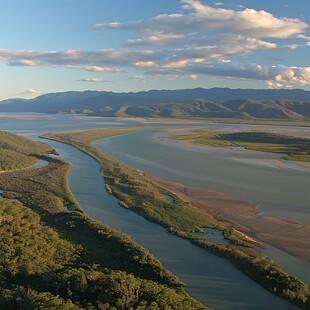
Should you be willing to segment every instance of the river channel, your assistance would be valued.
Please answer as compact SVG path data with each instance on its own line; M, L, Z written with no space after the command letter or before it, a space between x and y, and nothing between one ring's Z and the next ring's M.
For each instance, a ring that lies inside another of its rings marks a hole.
M193 245L188 241L169 234L161 227L126 209L119 206L116 200L105 191L104 182L99 173L99 165L91 158L70 146L51 141L48 142L54 146L64 159L69 160L73 167L69 180L70 188L83 209L90 217L132 236L133 240L145 247L161 260L165 267L169 269L187 284L187 292L203 303L215 309L294 309L295 307L268 292L243 274L227 261L217 257Z

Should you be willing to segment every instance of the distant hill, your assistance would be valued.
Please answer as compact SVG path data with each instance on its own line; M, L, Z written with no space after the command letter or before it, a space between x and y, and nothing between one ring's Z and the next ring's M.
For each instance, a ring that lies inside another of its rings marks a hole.
M197 88L195 89L173 90L155 90L132 93L99 92L95 91L52 93L43 95L30 100L20 99L11 99L0 102L0 112L27 112L50 113L83 113L92 115L113 116L169 117L205 117L228 118L256 118L279 119L305 119L310 118L310 91L296 89L292 90L281 89L273 90L236 89L222 88L215 88L209 89Z
M223 118L253 118L276 119L289 119L300 120L310 118L310 101L276 100L264 100L260 101L256 100L232 100L221 103L212 102L202 99L197 99L184 103L175 103L148 105L133 107L129 107L122 109L121 113L115 113L121 116L161 117L176 117Z

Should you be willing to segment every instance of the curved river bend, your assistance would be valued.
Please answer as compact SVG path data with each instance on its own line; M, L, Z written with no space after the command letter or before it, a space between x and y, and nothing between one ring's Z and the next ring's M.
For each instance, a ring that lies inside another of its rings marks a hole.
M145 247L161 260L165 267L169 269L187 284L186 292L211 308L222 310L263 309L284 310L297 308L280 298L273 295L244 275L226 260L219 258L193 245L188 241L169 234L161 227L126 209L119 206L115 198L109 195L104 188L104 182L100 174L98 163L88 156L71 146L52 141L45 141L55 147L62 157L71 163L73 168L69 180L71 190L85 212L91 217L132 236L133 240Z

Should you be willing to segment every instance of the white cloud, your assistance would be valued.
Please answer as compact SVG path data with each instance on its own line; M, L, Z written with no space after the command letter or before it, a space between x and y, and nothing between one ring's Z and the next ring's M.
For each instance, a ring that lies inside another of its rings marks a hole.
M249 60L248 56L259 50L273 50L283 48L289 48L293 50L302 46L309 46L309 39L304 33L308 25L299 19L283 17L276 17L270 13L247 8L236 10L208 6L197 0L181 0L184 9L182 14L161 14L151 19L124 23L120 22L97 24L95 29L102 30L126 31L133 33L134 37L128 41L125 48L86 51L74 50L46 52L40 52L28 50L16 50L0 49L0 61L4 61L13 66L37 66L60 67L71 69L77 69L104 74L124 74L127 68L134 71L132 80L141 81L143 75L172 79L185 78L196 79L202 76L216 76L241 79L263 80L271 87L288 87L309 84L308 68L291 68L278 66L277 70L272 67L250 64L238 64L236 60L239 55L242 63ZM83 82L102 82L108 81L100 78L79 79ZM294 43L286 39L284 44L279 43L281 38L294 38ZM300 40L306 40L301 45Z
M33 96L37 95L42 94L42 92L34 89L30 89L26 90L18 94L18 95L29 96Z
M145 76L141 75L137 75L133 76L129 76L128 79L135 81L133 82L142 83L146 83L146 80Z
M124 71L120 69L110 68L106 67L94 66L85 66L80 68L83 69L87 71L89 71L101 73L123 73Z
M265 81L269 88L290 88L299 86L310 85L310 67L288 67L280 65L274 66L265 66L258 64L242 64L234 62L224 62L220 60L217 62L211 63L203 66L191 64L181 69L154 69L146 73L152 75L167 76L171 78L176 76L180 77L185 76L190 77L215 76L230 79Z
M13 60L9 62L9 65L12 66L30 66L32 67L45 66L44 64L33 60L25 59L15 59L17 60Z
M273 74L273 79L269 80L267 80L267 83L269 88L284 88L300 86L305 85L310 85L310 67L289 67L280 66L276 67L273 67L271 70L272 76Z
M239 11L209 6L203 4L197 0L181 0L185 9L189 10L189 14L162 14L148 20L124 23L100 23L95 25L96 30L118 30L135 33L143 37L137 39L129 40L128 44L143 44L151 46L158 45L166 45L177 44L180 40L180 44L184 44L184 40L190 40L193 38L207 37L215 34L219 37L240 36L246 38L260 40L267 38L288 38L293 37L304 38L303 33L308 26L307 24L299 19L283 17L279 18L266 11L247 8Z
M81 82L89 82L98 83L102 83L113 82L109 80L105 80L100 78L82 78L84 79L79 79L76 81Z
M261 44L263 47L266 43L255 39L244 39L243 41L247 51L243 51L241 47L234 46L233 42L227 40L223 46L215 45L194 47L180 48L169 51L158 51L140 50L132 51L128 49L87 51L44 52L40 53L28 51L18 51L0 50L0 58L8 62L17 62L21 59L27 59L42 64L53 66L62 66L66 68L82 68L85 70L105 73L113 71L113 67L127 67L148 75L159 76L169 79L188 78L195 79L201 76L218 76L223 77L265 81L269 87L294 87L300 85L310 85L309 71L309 67L287 67L281 66L271 67L253 64L239 64L226 57L230 55L245 54L254 48L258 48ZM85 82L104 82L105 80L98 78L91 78L87 79L81 79ZM136 81L142 81L138 78L135 78ZM271 43L270 48L275 48ZM115 70L119 73L119 68Z

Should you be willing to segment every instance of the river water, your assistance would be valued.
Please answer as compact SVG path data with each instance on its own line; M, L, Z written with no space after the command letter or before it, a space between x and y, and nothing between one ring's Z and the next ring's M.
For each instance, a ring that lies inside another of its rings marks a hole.
M104 184L99 172L99 165L91 158L70 146L51 141L45 141L54 146L65 160L70 161L73 167L69 180L71 190L86 213L101 222L130 235L134 240L148 249L169 269L177 275L188 285L186 289L192 296L212 308L219 309L295 309L292 305L268 292L244 275L228 262L192 245L187 241L171 235L158 225L147 221L134 213L119 206L114 198L107 194L104 188ZM100 118L86 118L81 116L59 115L38 115L34 114L20 115L13 114L16 119L0 121L0 129L25 134L34 139L39 140L38 136L48 132L71 130L79 130L95 128L141 125L134 121L126 121L110 118L106 119ZM136 140L137 144L133 145L136 135L127 135L128 147L122 151L118 148L124 142L119 142L121 137L98 142L102 148L106 148L109 153L125 162L126 156L122 152L128 153L128 158L135 158L135 162L140 162L143 167L136 168L147 171L145 167L155 165L158 171L163 171L160 177L170 179L175 173L172 163L177 161L181 163L183 150L178 149L176 158L174 149L174 157L169 159L164 149L156 149L154 154L162 160L158 162L153 160L151 154L140 156L141 161L137 160L131 152L136 148L146 152L148 148L147 143L143 149L141 139ZM163 162L167 159L167 168L172 168L168 177ZM155 132L147 132L146 135L152 136ZM187 174L186 167L184 173L180 173L183 177ZM152 138L153 143L163 145ZM195 175L191 175L191 179L195 179ZM197 182L199 182L199 173L197 176ZM146 165L146 163L153 162L153 164ZM200 180L200 184L204 182Z
M121 161L142 171L170 181L184 184L190 187L200 187L241 197L258 205L264 214L307 224L310 223L309 209L310 205L310 169L305 168L298 164L282 160L279 154L246 151L242 149L229 151L217 148L196 147L192 145L169 141L162 141L158 136L158 130L146 130L122 136L113 137L97 141L94 144ZM281 250L266 244L263 253L279 263L286 271L310 284L310 262L293 256ZM281 162L282 170L274 164L274 160Z

